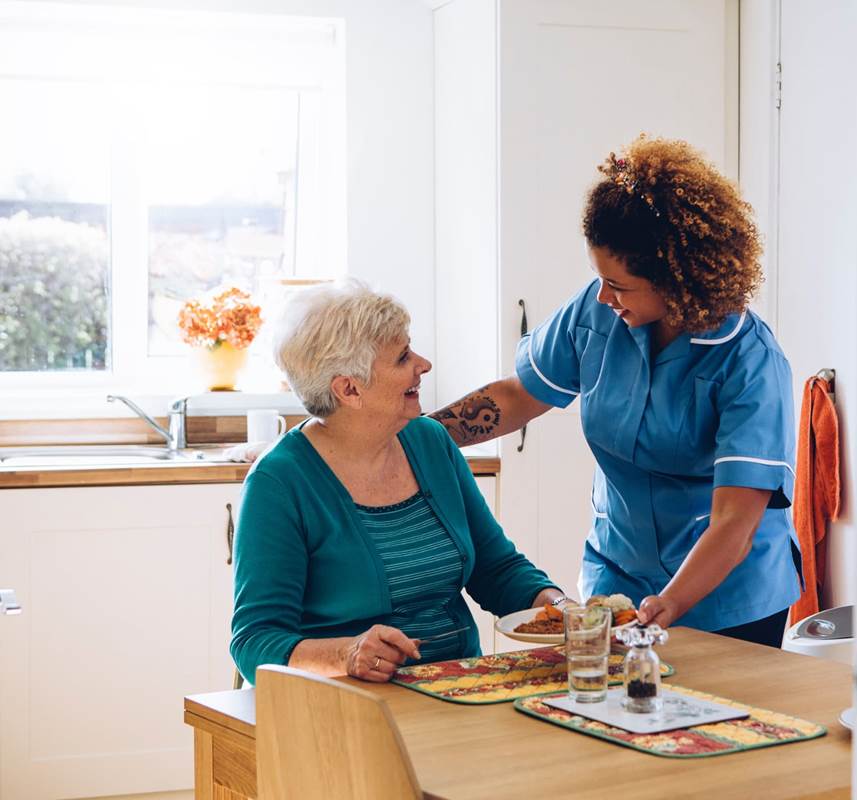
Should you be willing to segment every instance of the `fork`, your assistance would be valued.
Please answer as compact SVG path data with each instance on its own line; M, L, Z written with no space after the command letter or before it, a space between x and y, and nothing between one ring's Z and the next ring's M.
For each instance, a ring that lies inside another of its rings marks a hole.
M422 644L423 643L435 641L450 637L469 630L469 627L462 627L457 629L434 635L422 638L416 637L414 638Z

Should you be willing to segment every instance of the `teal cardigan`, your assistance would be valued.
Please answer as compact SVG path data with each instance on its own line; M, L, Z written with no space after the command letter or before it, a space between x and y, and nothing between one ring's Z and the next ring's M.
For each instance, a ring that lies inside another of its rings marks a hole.
M253 466L244 484L234 547L234 609L230 652L244 677L253 682L258 665L287 664L295 646L302 640L358 635L376 623L387 624L393 611L384 567L347 491L299 429L294 428ZM463 457L441 424L425 416L412 421L398 435L424 496L458 548L463 562L463 587L481 607L499 616L530 606L539 591L555 585L525 558L506 537L485 502ZM480 654L477 628L463 597L459 593L447 608L455 621L468 630L460 635L461 657Z

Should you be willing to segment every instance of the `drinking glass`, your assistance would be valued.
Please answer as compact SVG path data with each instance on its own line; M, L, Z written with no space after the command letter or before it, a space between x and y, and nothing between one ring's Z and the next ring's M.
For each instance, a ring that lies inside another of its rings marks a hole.
M571 700L581 703L600 702L606 700L608 680L608 661L610 649L610 631L612 616L610 609L599 606L585 607L567 606L563 609L568 676L569 696Z

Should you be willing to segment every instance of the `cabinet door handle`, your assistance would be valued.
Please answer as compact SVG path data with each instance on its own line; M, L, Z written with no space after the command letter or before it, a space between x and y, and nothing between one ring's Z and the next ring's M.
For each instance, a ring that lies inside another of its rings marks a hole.
M227 502L226 507L228 517L227 521L226 536L228 552L228 556L226 560L227 565L231 565L233 561L234 522L232 512L232 504Z
M22 609L16 598L15 591L11 589L0 589L0 613L7 615L16 615L21 613Z
M518 304L522 309L520 330L522 337L528 333L528 325L525 301L522 297L518 302ZM517 448L518 453L523 451L525 442L527 427L525 424L520 431L521 436L520 443Z

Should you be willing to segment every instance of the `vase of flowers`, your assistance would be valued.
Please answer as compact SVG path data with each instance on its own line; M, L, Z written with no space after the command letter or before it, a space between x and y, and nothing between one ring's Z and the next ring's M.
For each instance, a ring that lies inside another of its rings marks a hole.
M250 295L234 287L216 294L210 301L188 300L179 312L178 322L183 340L194 348L199 366L209 391L233 391L240 371L246 362L247 349L254 339L262 323L260 307L252 302Z

